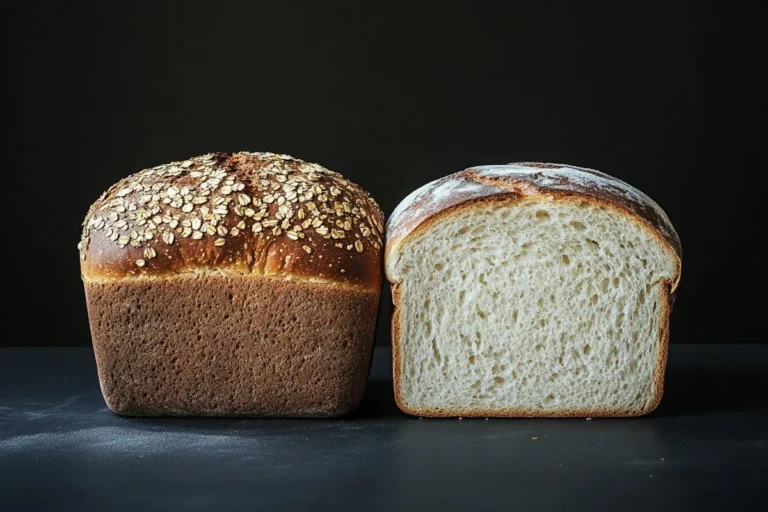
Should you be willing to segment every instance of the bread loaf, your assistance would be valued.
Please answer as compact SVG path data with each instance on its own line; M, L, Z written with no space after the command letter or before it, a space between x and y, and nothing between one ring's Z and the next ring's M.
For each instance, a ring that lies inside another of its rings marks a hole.
M117 183L95 202L86 216L79 248L91 330L102 391L110 410L128 415L303 416L336 416L354 409L362 398L368 373L382 280L383 216L375 201L359 187L323 167L286 156L267 153L216 153L144 170Z
M621 181L594 170L553 164L520 163L471 168L426 185L402 201L388 222L384 267L392 288L395 309L392 323L395 399L404 412L424 416L499 416L552 417L635 416L651 412L661 400L667 353L670 312L682 269L679 237L662 209L643 193Z

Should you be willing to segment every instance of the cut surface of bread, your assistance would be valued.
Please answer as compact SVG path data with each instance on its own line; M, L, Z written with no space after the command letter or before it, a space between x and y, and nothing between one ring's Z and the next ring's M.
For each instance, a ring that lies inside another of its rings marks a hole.
M679 259L667 243L641 220L604 201L529 193L486 198L456 205L426 220L387 255L387 275L392 282L396 310L393 324L394 374L397 402L404 411L423 416L633 416L648 413L660 402L666 361L670 292L679 277Z

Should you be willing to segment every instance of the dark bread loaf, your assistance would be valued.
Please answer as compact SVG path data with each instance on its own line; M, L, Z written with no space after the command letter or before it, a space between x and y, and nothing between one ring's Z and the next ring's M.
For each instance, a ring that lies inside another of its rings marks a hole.
M353 410L362 398L369 366L381 286L383 215L374 200L362 189L326 168L286 156L266 153L216 153L145 170L116 183L88 210L79 248L94 347L103 394L110 410L126 415L335 416Z

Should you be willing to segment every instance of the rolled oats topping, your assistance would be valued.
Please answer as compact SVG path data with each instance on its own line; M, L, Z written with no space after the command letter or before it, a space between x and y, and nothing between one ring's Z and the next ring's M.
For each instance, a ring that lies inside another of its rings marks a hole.
M313 258L313 239L329 239L344 242L330 245L361 253L368 248L381 249L384 232L383 218L377 204L363 189L324 167L285 155L241 152L233 154L214 153L143 170L119 182L104 193L87 213L78 247L82 259L86 258L91 238L97 231L119 248L133 247L141 249L135 266L149 268L154 261L185 239L206 243L211 241L216 251L225 250L228 240L245 234L269 240L283 237L296 242L307 258Z

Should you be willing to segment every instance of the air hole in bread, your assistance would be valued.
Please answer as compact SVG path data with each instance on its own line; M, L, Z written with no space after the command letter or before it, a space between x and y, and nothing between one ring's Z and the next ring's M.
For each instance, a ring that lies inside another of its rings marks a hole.
M572 221L571 220L570 225L577 230L582 231L586 230L586 226L583 222L577 221Z

